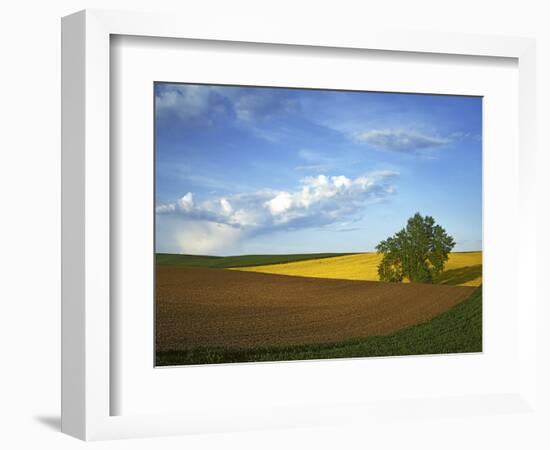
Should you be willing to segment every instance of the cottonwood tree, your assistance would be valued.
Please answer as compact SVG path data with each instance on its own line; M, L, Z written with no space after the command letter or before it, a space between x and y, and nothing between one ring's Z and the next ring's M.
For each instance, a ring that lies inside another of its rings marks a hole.
M378 273L381 281L394 282L400 282L407 277L411 282L430 283L443 271L445 263L448 259L448 255L455 245L454 239L440 226L436 224L434 218L417 213L412 217L408 219L406 227L377 245L376 250L384 256L378 267Z

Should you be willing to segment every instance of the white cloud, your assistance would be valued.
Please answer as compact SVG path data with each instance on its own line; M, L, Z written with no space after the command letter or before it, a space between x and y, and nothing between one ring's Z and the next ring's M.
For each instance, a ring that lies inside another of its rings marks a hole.
M230 203L227 199L223 198L220 199L220 203L223 213L228 216L232 215L233 209Z
M272 199L266 202L265 203L271 214L274 216L280 215L292 207L293 202L293 198L291 194L287 192L280 192Z
M336 188L340 188L344 187L345 188L349 188L352 184L351 180L344 176L336 176L331 178Z
M157 206L156 209L156 213L159 214L164 214L174 212L176 212L176 204L170 203L171 204L166 204Z
M378 171L353 179L342 175L334 176L319 175L302 179L300 187L293 191L273 191L267 190L224 197L208 199L200 203L194 201L193 194L189 192L176 201L158 206L155 213L162 216L169 215L185 221L185 226L180 230L176 230L178 246L185 252L208 252L215 251L246 236L280 230L293 230L323 226L335 223L352 222L362 217L366 204L385 198L394 192L394 187L389 183L389 179L399 174L392 171Z
M378 149L399 152L413 152L425 149L439 147L449 143L449 139L433 135L423 134L418 132L401 130L387 129L375 129L366 131L353 133L352 136L356 141L369 144Z
M177 203L178 207L183 211L188 212L192 210L194 206L193 197L192 193L189 192L178 200Z

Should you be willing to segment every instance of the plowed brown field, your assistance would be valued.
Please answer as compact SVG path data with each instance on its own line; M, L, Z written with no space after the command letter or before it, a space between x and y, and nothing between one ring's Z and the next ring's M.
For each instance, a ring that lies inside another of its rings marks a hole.
M245 347L276 346L344 341L353 338L390 334L399 329L428 320L468 298L475 291L473 287L419 284L408 284L298 277L218 269L173 267L157 267L156 332L156 351L184 350L199 346Z

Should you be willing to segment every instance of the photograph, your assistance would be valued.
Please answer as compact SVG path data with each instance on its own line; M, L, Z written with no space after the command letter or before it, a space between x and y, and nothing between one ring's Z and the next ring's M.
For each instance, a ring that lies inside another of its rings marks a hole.
M483 97L477 96L282 87L225 85L175 82L154 82L155 255L154 292L155 366L171 366L470 353L483 352L482 313L482 183Z

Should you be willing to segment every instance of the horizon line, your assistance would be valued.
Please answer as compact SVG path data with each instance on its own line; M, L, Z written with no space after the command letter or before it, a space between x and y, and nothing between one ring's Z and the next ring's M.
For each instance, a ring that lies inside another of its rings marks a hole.
M224 255L204 254L182 253L159 252L155 251L155 255L164 255L187 256L217 257L218 258L234 257L251 256L269 256L300 255L312 255L325 254L342 255L365 254L380 253L375 251L342 252L314 252L292 253L250 253L240 254ZM473 253L484 252L480 249L478 250L474 250L452 251L449 253Z

